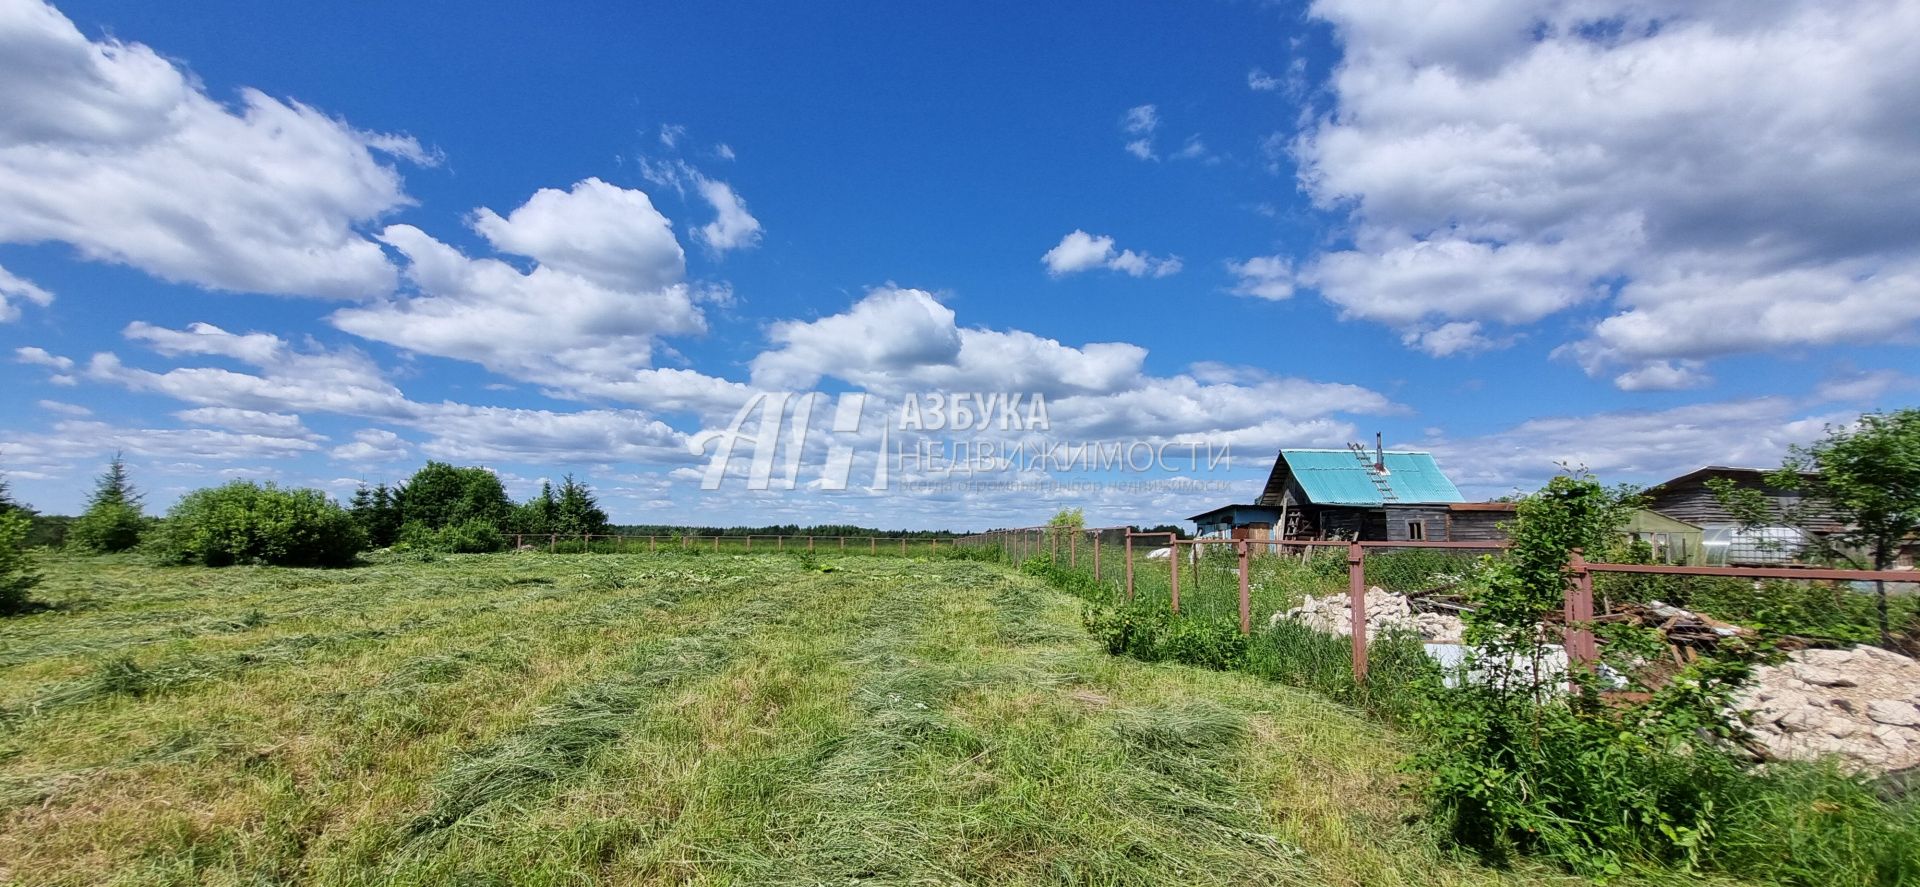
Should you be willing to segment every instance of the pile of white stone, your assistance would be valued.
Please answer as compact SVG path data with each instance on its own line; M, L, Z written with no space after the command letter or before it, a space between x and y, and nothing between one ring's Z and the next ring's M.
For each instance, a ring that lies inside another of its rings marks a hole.
M1429 643L1460 643L1465 625L1459 617L1445 614L1415 611L1406 596L1385 591L1377 586L1367 590L1365 622L1367 637L1372 638L1384 630L1397 629L1415 632ZM1284 619L1297 620L1319 631L1345 636L1351 633L1352 618L1349 595L1340 594L1323 597L1307 596L1301 606L1274 614L1269 622L1275 624Z
M1920 764L1920 661L1875 647L1863 646L1845 650L1805 650L1792 653L1784 664L1760 668L1736 705L1748 712L1749 728L1771 758L1783 760L1812 760L1833 755L1852 769L1891 772Z

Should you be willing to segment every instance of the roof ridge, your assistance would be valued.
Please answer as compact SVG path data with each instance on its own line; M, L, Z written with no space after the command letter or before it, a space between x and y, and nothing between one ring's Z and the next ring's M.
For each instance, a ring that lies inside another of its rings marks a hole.
M1279 452L1286 453L1290 452L1311 453L1346 453L1351 451L1345 448L1281 448ZM1432 455L1432 451L1424 450L1405 450L1385 449L1380 452L1389 455Z

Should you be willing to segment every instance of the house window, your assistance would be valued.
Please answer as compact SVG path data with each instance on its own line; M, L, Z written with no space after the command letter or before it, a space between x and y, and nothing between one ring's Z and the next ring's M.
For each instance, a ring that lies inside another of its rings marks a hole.
M1416 520L1408 522L1407 531L1407 537L1409 541L1424 541L1424 522Z

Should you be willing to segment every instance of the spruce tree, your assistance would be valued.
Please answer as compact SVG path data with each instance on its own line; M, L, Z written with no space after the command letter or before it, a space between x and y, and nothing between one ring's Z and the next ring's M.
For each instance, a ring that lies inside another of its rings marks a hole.
M561 532L557 525L558 503L550 481L543 481L540 492L518 507L515 522L516 532L528 534L547 534Z
M117 451L110 462L106 472L98 478L87 508L71 525L67 537L68 543L82 550L97 553L109 553L127 550L138 544L145 521L140 504L142 495L133 487L122 455Z
M376 547L389 547L397 540L402 522L397 492L382 482L374 488L372 499L373 518L368 532L370 543Z
M609 531L608 516L598 505L591 489L568 474L565 478L558 497L555 522L559 533L570 535L603 535Z

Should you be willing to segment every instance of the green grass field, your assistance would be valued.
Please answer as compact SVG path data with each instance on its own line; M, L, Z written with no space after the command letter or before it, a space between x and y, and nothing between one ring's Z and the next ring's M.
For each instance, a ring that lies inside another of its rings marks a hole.
M1386 730L1319 698L1247 676L1107 657L1081 630L1079 602L990 563L821 554L816 563L777 553L560 556L522 553L386 563L341 570L158 568L106 560L52 560L40 596L58 609L0 622L0 881L72 884L588 884L1406 884L1559 883L1544 869L1494 872L1443 856L1417 826L1397 768L1403 750Z

